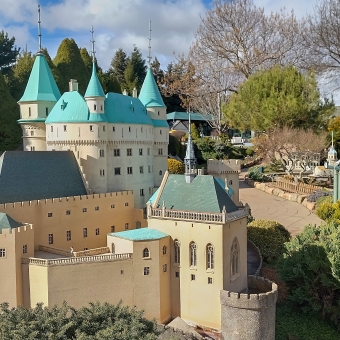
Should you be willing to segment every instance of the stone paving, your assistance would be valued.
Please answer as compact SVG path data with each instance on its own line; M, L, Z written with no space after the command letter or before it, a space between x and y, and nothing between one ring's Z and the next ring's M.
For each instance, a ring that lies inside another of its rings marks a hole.
M251 209L252 214L255 219L262 219L275 220L287 228L293 236L302 232L305 226L309 224L321 225L322 220L319 218L312 212L298 203L289 201L277 196L272 195L248 186L244 181L244 172L242 172L240 176L240 200L243 204L248 203Z

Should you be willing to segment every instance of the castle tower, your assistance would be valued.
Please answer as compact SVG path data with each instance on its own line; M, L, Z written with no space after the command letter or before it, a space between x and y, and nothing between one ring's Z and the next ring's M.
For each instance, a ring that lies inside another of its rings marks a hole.
M186 183L191 183L194 178L195 178L196 174L196 167L197 161L195 157L193 143L192 144L191 133L191 115L189 111L189 130L187 146L186 153L184 160L185 168L185 173Z
M17 121L21 125L23 132L23 149L26 151L42 151L46 150L46 140L45 119L61 96L57 86L42 50L41 44L40 21L40 6L38 6L38 19L39 41L39 47L29 79L24 94L18 103L20 106L20 120Z
M328 152L328 156L327 159L328 165L333 166L334 166L334 165L337 160L337 153L335 149L334 150L333 137L333 130L332 132L332 143L330 148Z
M162 180L164 174L167 169L168 146L169 140L169 127L166 118L166 108L153 75L151 68L151 48L150 44L151 40L151 22L150 20L149 33L149 54L148 69L138 98L146 108L147 112L151 118L153 123L154 128L153 130L154 136L153 159L154 157L153 165L154 163L153 170L155 182L155 186L158 187Z

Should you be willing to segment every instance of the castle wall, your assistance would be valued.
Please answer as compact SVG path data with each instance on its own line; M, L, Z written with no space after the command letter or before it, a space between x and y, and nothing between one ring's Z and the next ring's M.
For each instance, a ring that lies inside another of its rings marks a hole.
M80 251L86 248L98 248L106 245L106 235L111 232L113 226L115 231L121 231L135 228L137 221L143 223L143 211L139 209L134 209L134 196L132 192L125 191L121 192L102 194L98 194L33 201L0 205L0 211L6 213L11 217L17 221L31 223L34 227L34 245L37 250L39 245L48 246L69 250L71 246L76 251ZM49 244L49 234L53 234L53 243ZM71 240L67 240L67 231L71 231ZM87 228L87 237L84 237L84 228ZM99 227L99 235L95 231Z

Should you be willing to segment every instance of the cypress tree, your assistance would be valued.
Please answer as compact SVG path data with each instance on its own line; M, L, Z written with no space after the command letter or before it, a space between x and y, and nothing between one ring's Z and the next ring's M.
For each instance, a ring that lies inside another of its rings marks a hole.
M109 71L111 77L116 79L121 86L125 83L125 72L127 65L127 58L126 53L122 50L124 49L120 48L116 52L111 62L111 65Z
M60 91L64 83L64 80L62 75L59 70L54 64L46 48L43 48L42 50L46 59L47 62L50 68L54 78Z
M21 143L21 137L22 133L19 125L16 120L19 119L19 107L16 102L14 98L12 97L3 77L2 73L0 72L0 131L0 152L8 150L16 150Z
M142 55L139 49L135 46L134 45L134 49L129 58L128 57L127 69L129 68L133 69L128 72L129 75L130 73L130 79L135 78L136 80L136 87L138 91L141 89L144 80L146 75L147 69L145 59L142 58ZM126 77L125 80L127 81Z
M89 74L93 73L92 72L92 65L93 63L92 58L88 52L86 48L80 48L80 54L83 61L87 69Z
M80 93L84 95L89 81L90 79L90 75L86 66L81 56L80 51L77 45L73 39L65 38L61 43L58 49L56 56L53 61L53 62L61 74L63 78L63 82L60 91L63 92L68 91L68 83L70 79L76 79L79 84L78 88Z

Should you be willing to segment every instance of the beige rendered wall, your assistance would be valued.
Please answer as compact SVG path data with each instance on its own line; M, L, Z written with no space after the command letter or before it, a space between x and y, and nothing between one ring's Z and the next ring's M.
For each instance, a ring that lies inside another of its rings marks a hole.
M42 303L46 306L51 306L48 295L49 294L48 266L43 266L24 264L22 269L24 270L28 268L29 276L30 305L24 307L30 308L28 307L34 308L37 303Z
M114 244L114 253L117 254L133 253L133 241L110 235L107 235L107 247L109 247L111 251L112 252L113 252L112 247Z
M4 248L6 251L6 258L0 258L0 280L1 284L0 295L0 303L4 302L8 302L11 307L15 307L23 303L23 294L22 277L21 262L23 256L33 256L34 252L34 232L32 226L25 226L13 229L4 229L0 234L0 248ZM23 255L23 246L27 244L27 253Z
M111 232L111 226L115 226L115 231L124 231L127 222L129 229L135 229L137 221L141 221L143 226L143 214L142 210L134 208L134 195L130 192L117 192L115 193L99 194L35 201L0 205L0 211L6 213L17 221L30 223L34 225L34 243L36 250L39 245L48 246L69 250L72 246L75 251L106 246L107 242L106 235ZM48 234L53 234L54 243L50 245L48 239ZM67 242L66 233L69 229L71 232L71 240ZM83 228L87 228L87 233L88 237L83 238ZM99 228L99 235L96 235L96 228ZM48 213L52 213L52 217L48 217ZM100 210L95 210L97 206ZM84 208L87 212L82 212ZM68 216L67 211L71 211Z

